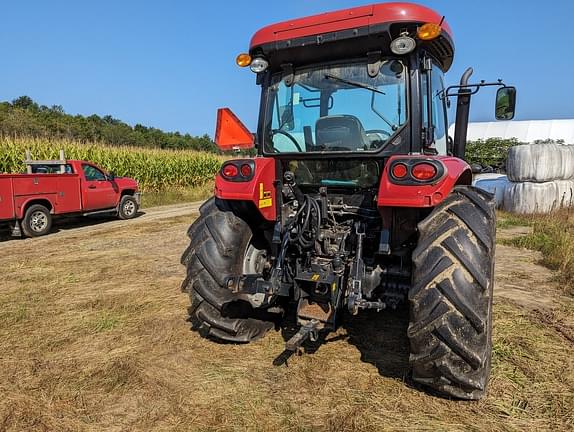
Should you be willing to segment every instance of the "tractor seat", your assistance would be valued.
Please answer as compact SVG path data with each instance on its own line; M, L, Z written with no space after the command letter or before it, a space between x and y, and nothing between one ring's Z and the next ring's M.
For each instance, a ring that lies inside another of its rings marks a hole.
M332 151L350 151L363 150L369 146L369 140L359 119L352 115L334 115L319 118L316 122L315 128L316 142L316 146L319 150Z

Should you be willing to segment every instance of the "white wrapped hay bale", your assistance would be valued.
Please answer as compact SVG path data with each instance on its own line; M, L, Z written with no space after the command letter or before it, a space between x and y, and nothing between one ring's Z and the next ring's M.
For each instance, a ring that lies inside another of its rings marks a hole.
M485 174L479 174L474 177L473 182L473 186L488 192L494 195L497 208L501 208L503 205L505 191L507 187L509 187L510 183L506 175L493 173L489 173Z
M510 183L505 191L504 196L503 208L507 211L520 214L547 213L563 207L572 207L574 204L574 180L557 180L543 183L527 182Z
M512 183L505 191L503 206L504 210L514 213L524 214L539 213L546 213L550 211L555 204L556 198L558 194L556 184L553 182L540 183L526 182Z
M515 182L547 182L555 180L574 180L574 145L550 144L528 144L510 147L506 167L509 180Z

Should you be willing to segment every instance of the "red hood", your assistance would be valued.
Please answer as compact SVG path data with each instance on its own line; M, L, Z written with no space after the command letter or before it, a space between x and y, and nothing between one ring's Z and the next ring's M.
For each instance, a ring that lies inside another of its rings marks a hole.
M116 184L122 189L133 189L137 191L139 186L138 187L138 182L134 179L127 177L116 177L115 180Z

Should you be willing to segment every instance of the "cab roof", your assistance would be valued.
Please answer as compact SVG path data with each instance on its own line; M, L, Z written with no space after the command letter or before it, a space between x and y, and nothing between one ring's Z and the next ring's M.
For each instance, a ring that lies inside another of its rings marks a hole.
M255 33L250 42L250 54L255 55L265 55L270 58L280 51L287 51L297 48L325 45L334 42L347 42L350 46L352 41L356 48L355 39L364 38L363 45L369 50L376 45L381 45L381 37L387 44L394 38L406 27L412 28L427 22L441 23L442 35L435 41L426 42L427 46L435 42L442 46L437 49L445 70L449 68L454 54L454 49L450 27L443 17L430 8L412 3L398 2L389 2L368 5L290 20L266 26ZM292 61L281 52L281 61ZM351 54L344 50L337 49L337 53ZM294 63L297 63L298 56L294 56Z
M251 40L250 47L252 49L258 46L274 42L353 28L385 23L414 22L424 23L428 22L439 23L443 17L431 9L421 5L403 2L391 2L389 3L381 3L330 12L281 22L264 27L255 33ZM452 31L445 20L442 24L442 28L452 37Z

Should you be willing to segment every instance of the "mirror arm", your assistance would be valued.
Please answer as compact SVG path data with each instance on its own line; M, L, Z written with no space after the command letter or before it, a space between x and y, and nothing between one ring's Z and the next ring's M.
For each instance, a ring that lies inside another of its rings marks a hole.
M460 95L460 89L466 89L470 90L470 95L474 95L479 91L481 87L494 86L503 87L507 87L507 85L503 83L500 78L497 82L493 82L487 83L483 80L479 83L460 85L453 85L448 87L441 92L441 98L447 98ZM450 92L455 89L459 91L456 92Z

